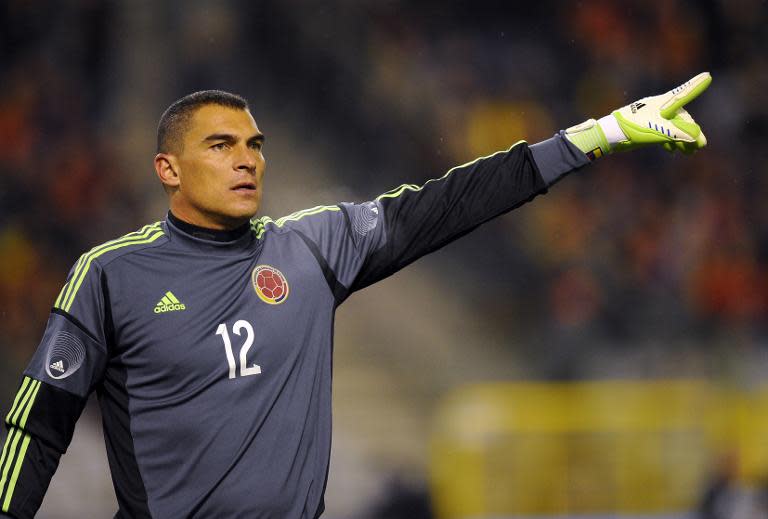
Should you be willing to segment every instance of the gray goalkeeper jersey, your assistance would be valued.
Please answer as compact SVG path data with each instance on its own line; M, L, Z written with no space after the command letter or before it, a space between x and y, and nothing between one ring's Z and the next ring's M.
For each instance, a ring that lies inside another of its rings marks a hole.
M420 186L404 185L371 201L313 208L276 220L261 218L225 239L189 228L172 217L91 249L77 261L54 305L43 339L27 370L6 421L9 432L0 460L0 508L15 517L34 516L90 392L97 392L102 412L107 450L121 517L181 518L185 517L314 518L322 513L331 444L331 385L334 310L352 292L385 277L427 253L468 232L481 223L534 197L556 178L549 166L543 179L529 147L522 142L511 149L451 170L443 177ZM563 172L585 164L584 156L557 136L547 147Z

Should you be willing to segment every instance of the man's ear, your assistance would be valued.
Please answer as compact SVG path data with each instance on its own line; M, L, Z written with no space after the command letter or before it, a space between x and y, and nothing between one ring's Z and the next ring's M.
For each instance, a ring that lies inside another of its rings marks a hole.
M176 157L170 154L162 153L158 153L154 159L154 164L157 175L165 187L175 189L180 185L180 178L178 174L179 169Z

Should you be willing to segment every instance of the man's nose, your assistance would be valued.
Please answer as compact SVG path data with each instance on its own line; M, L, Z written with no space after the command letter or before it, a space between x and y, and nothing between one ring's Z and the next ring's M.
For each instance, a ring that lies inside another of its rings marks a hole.
M239 170L247 170L251 172L255 171L260 160L259 152L248 147L244 147L238 155L236 160L236 164L235 168Z

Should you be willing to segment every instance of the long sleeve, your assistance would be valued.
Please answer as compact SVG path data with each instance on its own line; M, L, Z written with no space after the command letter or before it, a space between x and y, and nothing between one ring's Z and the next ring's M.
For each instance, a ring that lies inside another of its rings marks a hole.
M89 394L100 380L106 359L103 319L104 297L99 269L90 263L86 254L71 271L68 280L50 315L43 338L26 370L10 410L4 420L8 433L0 455L0 512L16 518L32 518L37 512L62 455L70 443L76 422L82 412Z
M505 213L531 200L537 195L545 192L549 184L573 168L559 160L546 164L546 168L539 168L530 148L525 142L519 142L508 150L491 155L452 169L441 178L429 181L422 186L403 185L378 197L386 235L385 244L370 253L350 289L358 290L388 276L426 254L436 250L471 231L486 221ZM557 136L544 143L552 151L561 144Z
M342 203L335 206L323 206L295 213L272 223L280 227L286 226L300 234L316 256L339 303L353 291L361 289L390 275L421 257L468 233L483 223L515 208L532 199L567 174L590 162L583 153L559 135L530 147L523 141L508 149L454 168L440 178L427 181L424 185L404 184L370 201L358 204Z
M75 424L83 409L85 400L48 384L25 376L10 411L4 420L8 433L0 462L0 510L20 518L33 517L39 506L58 465L59 459L70 443Z

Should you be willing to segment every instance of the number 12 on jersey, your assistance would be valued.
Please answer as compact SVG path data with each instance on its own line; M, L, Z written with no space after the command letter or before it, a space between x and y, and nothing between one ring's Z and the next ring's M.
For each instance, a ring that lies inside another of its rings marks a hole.
M261 374L261 367L255 364L249 368L247 361L247 353L253 344L255 335L252 325L247 321L243 320L239 320L234 323L232 329L233 333L240 336L243 329L246 331L246 337L244 342L240 348L240 353L239 357L240 363L240 375L245 376ZM229 334L226 323L220 323L217 329L216 334L221 336L224 343L226 356L229 367L229 378L232 379L236 378L236 363Z

